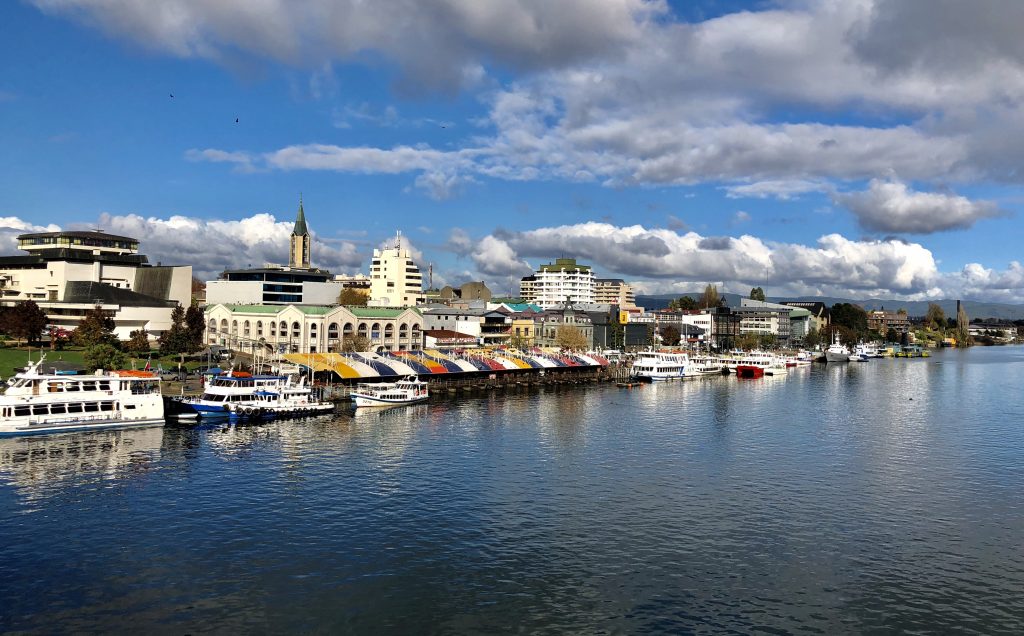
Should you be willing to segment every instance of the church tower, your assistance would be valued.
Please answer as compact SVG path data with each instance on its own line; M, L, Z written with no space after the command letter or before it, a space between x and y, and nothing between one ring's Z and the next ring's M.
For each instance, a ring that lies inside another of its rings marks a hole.
M300 203L294 228L290 238L290 245L289 266L294 269L310 269L310 252L311 238L307 228L304 213L302 199L300 194Z

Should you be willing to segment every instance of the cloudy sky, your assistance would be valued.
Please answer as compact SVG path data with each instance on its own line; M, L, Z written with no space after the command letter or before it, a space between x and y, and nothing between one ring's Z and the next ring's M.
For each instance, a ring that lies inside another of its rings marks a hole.
M1014 0L795 0L789 1L527 0L23 0L0 7L0 249L13 254L13 235L35 228L97 228L138 237L152 261L191 264L206 278L225 268L283 261L300 191L315 239L314 262L337 272L365 271L371 251L400 230L441 284L484 279L501 293L531 269L558 256L573 256L596 267L599 276L623 277L650 293L696 290L708 282L741 294L758 284L772 295L815 294L1024 302L1024 268L1020 264L1024 99L1024 3Z

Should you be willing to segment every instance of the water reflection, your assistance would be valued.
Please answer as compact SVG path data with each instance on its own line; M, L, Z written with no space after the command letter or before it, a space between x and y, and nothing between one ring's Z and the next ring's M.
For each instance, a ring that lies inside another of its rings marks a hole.
M35 436L0 438L0 479L14 487L21 494L33 498L45 495L61 482L91 477L106 480L112 480L139 471L159 459L164 428L154 427Z

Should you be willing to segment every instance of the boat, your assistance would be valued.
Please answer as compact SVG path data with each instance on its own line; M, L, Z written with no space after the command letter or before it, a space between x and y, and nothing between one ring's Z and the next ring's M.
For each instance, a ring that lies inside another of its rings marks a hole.
M833 332L833 342L825 351L825 357L827 362L847 362L850 358L849 350L838 341L838 333Z
M165 396L165 405L168 417L182 420L199 419L217 419L230 417L229 404L253 400L257 391L274 391L284 387L289 380L287 375L253 375L241 372L230 371L226 374L214 376L207 384L203 394L197 397L177 396Z
M778 363L775 355L771 353L763 351L754 350L752 351L734 351L731 358L726 360L726 365L729 372L737 373L740 366L752 366L759 367L762 371L766 371ZM782 367L786 367L783 362Z
M226 406L229 412L229 417L237 419L269 419L329 414L335 410L332 402L317 399L313 394L313 389L305 385L305 378L300 379L298 383L293 383L290 377L284 385L278 388L254 391L251 399L227 402Z
M755 364L740 364L735 367L735 372L738 378L759 378L765 376L765 368Z
M697 375L719 375L726 371L726 367L721 358L710 356L698 356L690 358L690 362L687 371Z
M688 355L684 353L680 353L656 351L644 351L638 353L631 367L631 374L635 379L655 382L680 379L687 376L690 363Z
M97 371L93 374L71 375L44 372L45 353L37 362L29 364L23 372L16 374L0 399L0 436L11 436L143 426L164 425L164 411L159 377L148 371Z
M411 404L427 400L429 396L428 383L421 380L416 376L409 376L395 382L361 383L350 393L356 407L375 407Z

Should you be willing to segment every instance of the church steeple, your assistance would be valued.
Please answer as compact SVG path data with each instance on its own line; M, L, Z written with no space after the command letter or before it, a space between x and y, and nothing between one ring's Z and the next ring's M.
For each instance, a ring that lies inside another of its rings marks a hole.
M307 228L304 212L302 198L300 193L300 202L294 228L290 240L290 244L289 267L299 269L310 269L310 254L311 238Z

